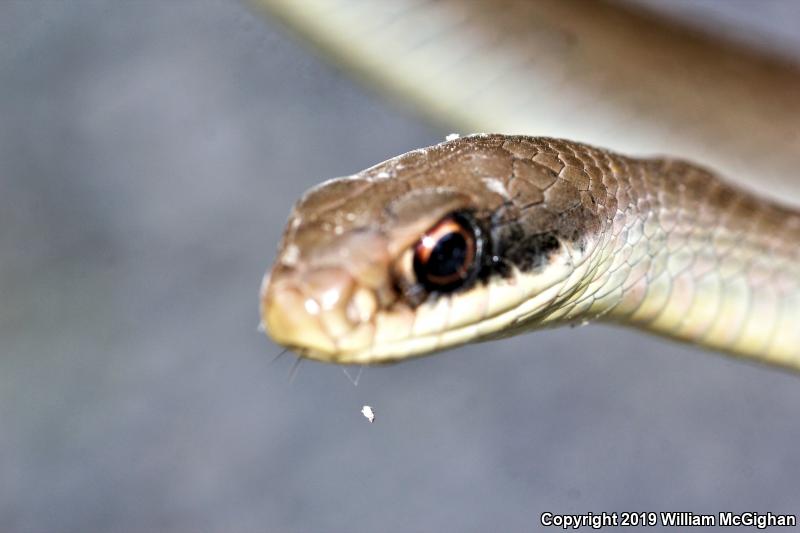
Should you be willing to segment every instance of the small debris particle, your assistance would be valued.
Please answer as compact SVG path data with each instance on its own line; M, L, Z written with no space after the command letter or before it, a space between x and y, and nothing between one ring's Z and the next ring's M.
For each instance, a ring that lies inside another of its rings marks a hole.
M499 195L507 200L511 199L503 183L499 180L495 178L483 178L482 180L489 190Z
M295 244L290 244L283 253L280 260L282 264L289 267L292 267L296 265L299 259L299 249Z
M449 133L445 138L446 141L450 141L455 140L460 138L460 134L456 133Z
M368 419L370 423L374 423L375 416L372 407L368 405L364 405L361 410L361 414L362 413L364 417Z

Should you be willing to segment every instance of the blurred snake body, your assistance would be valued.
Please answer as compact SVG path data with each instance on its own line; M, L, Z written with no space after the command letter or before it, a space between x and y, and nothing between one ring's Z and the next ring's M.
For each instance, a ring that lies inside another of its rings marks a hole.
M584 129L591 124L612 124L597 118L608 110L571 102L581 113L554 118L542 110L542 122L557 134L591 140L602 138L637 153L673 151L705 162L704 166L672 158L632 158L586 144L549 137L490 134L471 135L406 153L351 176L326 182L307 192L293 208L275 263L261 287L261 320L272 339L309 358L348 364L388 363L464 344L562 324L604 321L635 326L661 335L788 368L800 369L800 211L754 194L706 169L709 162L742 184L758 181L791 200L798 167L798 130L800 74L751 56L733 68L768 79L786 117L780 119L770 103L754 94L742 112L729 117L709 103L708 120L695 130L665 115L654 129L643 125L647 117L632 118L625 127ZM536 39L567 6L586 6L597 21L612 20L630 34L634 15L620 15L594 3L524 2L501 1L527 21L538 15L525 49L536 46ZM454 124L480 124L510 132L531 123L530 132L542 129L536 120L502 119L505 103L521 94L516 85L505 82L495 94L493 118L481 118L479 109L437 109ZM654 56L666 65L685 55L686 62L667 83L676 90L702 68L695 60L731 54L731 50L686 38L671 57ZM578 40L551 51L550 56L587 48L584 13L556 28ZM315 25L289 3L268 1L274 11L302 29ZM463 31L482 12L484 3L472 1L454 8ZM429 30L428 48L434 59L449 30L440 26ZM697 102L678 93L672 103L680 120ZM313 33L349 61L357 54L336 46L336 35ZM536 98L521 99L516 113L544 108ZM736 132L749 143L746 149L731 139L729 128L738 124L752 130ZM596 64L586 57L569 57L573 65L582 61L589 75ZM650 23L657 39L668 39L672 31ZM731 73L718 64L708 67L724 82ZM736 92L716 86L729 104L738 102ZM596 43L614 47L615 36L595 35ZM395 10L390 26L409 14L390 1ZM418 89L417 99L436 99L428 89ZM514 38L520 27L506 20L508 34ZM370 10L358 1L341 8ZM712 143L708 131L726 132ZM520 46L518 37L498 46ZM624 79L614 78L627 91L633 91Z

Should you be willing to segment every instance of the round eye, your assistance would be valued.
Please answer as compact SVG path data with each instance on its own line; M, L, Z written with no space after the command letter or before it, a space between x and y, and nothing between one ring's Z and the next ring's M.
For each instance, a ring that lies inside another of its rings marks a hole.
M456 289L476 274L479 265L480 243L480 235L476 225L466 215L454 214L443 219L427 232L423 236L417 244L414 251L413 267L417 279L427 290L446 291Z

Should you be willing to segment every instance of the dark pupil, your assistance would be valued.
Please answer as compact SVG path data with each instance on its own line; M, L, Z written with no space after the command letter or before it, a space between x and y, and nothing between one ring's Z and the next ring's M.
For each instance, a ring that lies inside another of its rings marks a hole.
M451 233L444 236L437 242L432 251L426 266L428 276L435 281L435 278L444 278L443 281L455 281L455 277L459 275L463 268L467 253L467 243L462 234L458 233Z

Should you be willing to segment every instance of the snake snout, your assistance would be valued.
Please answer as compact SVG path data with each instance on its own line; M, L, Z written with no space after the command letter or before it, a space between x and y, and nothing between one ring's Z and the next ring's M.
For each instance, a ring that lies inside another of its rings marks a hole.
M293 269L277 269L265 279L261 297L261 320L267 333L274 341L308 357L327 361L336 360L340 352L364 349L373 341L373 319L378 305L373 291L358 286L352 276L343 269L330 267L301 273Z

